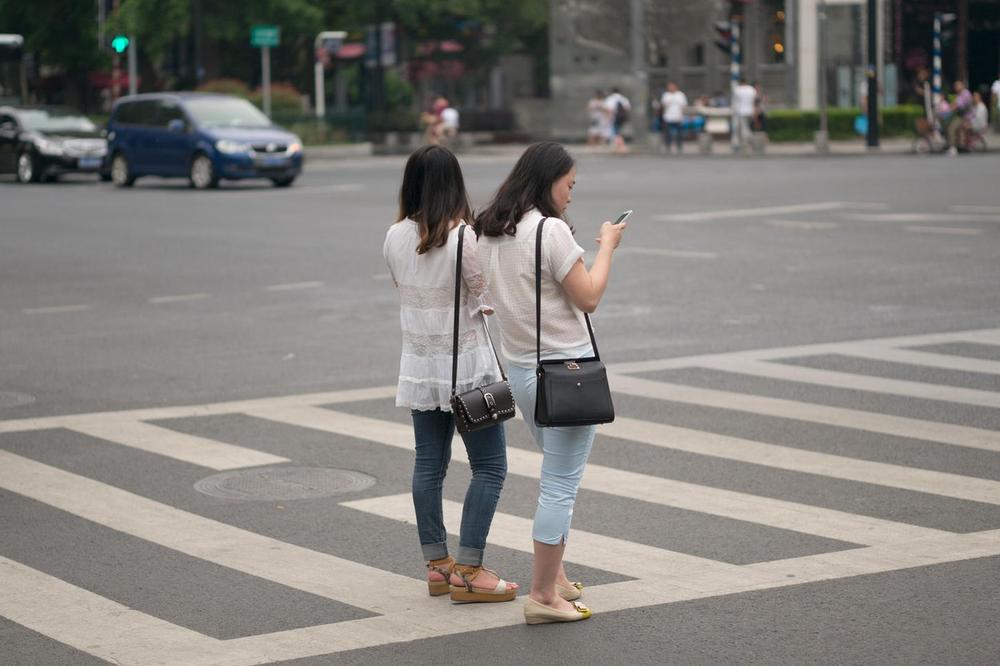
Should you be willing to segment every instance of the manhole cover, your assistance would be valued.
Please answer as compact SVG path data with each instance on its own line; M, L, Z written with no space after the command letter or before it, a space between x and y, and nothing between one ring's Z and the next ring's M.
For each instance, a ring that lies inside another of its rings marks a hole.
M35 396L20 393L0 391L0 408L4 408L15 407L34 403L36 400Z
M229 471L202 479L195 484L195 489L210 496L228 499L251 500L288 500L318 498L363 490L375 484L374 477L356 471L327 468L293 467L280 466Z

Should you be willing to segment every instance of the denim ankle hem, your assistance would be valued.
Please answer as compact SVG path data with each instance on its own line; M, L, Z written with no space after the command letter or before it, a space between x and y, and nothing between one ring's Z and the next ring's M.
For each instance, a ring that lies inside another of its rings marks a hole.
M483 561L484 551L482 549L460 546L456 560L458 564L469 566L481 566Z
M426 544L421 544L421 548L424 559L428 561L446 558L448 555L447 543L443 542L438 543Z

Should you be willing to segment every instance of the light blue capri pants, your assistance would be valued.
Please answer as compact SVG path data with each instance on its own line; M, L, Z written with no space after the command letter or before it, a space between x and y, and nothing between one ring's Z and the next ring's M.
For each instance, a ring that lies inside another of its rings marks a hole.
M539 498L534 520L532 538L546 544L557 545L567 541L577 493L596 433L596 426L564 427L537 427L534 422L537 380L534 367L528 368L508 363L508 376L516 402L530 431L543 454Z

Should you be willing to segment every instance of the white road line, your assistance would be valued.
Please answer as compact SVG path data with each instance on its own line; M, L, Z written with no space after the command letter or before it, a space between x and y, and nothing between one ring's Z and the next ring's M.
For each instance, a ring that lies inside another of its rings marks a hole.
M1000 216L1000 206L984 205L953 205L948 208L956 212L965 213L994 213Z
M53 306L46 307L28 308L22 309L22 314L38 314L61 313L81 312L91 310L93 306L86 304L74 304L76 305Z
M1000 375L1000 361L996 361L925 351L906 349L891 349L875 345L870 345L862 343L852 343L845 346L841 353L848 356L873 360L920 366L932 368L965 372L992 374ZM953 342L962 342L965 340L956 340Z
M316 405L333 404L383 399L394 397L398 388L394 385L314 393L196 405L140 409L112 412L101 412L78 415L67 415L10 420L0 420L0 433L28 431L55 428L75 428L80 425L101 424L108 420L148 421L239 413L262 407Z
M942 235L971 236L977 236L983 233L981 229L970 228L948 227L920 226L906 226L905 230L909 232Z
M106 420L80 423L70 428L71 430L114 443L216 470L226 470L289 462L288 459L263 452L175 431L138 421L119 419L104 419Z
M679 222L697 222L722 219L744 218L795 213L829 211L856 207L851 204L843 202L823 202L817 203L767 207L730 209L689 213L653 215L652 219L656 221Z
M967 214L947 213L882 213L878 214L862 213L844 213L840 215L849 220L867 222L912 223L931 222L960 222L973 223L977 222L994 223L1000 223L1000 215Z
M221 641L148 615L9 559L0 556L0 615L41 634L113 663L128 664L200 663L206 654L222 658Z
M776 220L769 220L765 223L769 226L782 229L811 231L814 230L827 230L840 227L837 223L829 222L816 222L774 219Z
M857 515L829 509L730 491L590 464L582 484L585 489L631 499L739 520L853 543L870 544L891 542L944 534L942 531ZM251 416L380 443L410 451L412 447L412 429L405 425L312 407L263 408L249 413ZM508 448L508 473L539 479L542 454L522 449ZM467 462L464 446L457 440L453 447L453 460Z
M318 288L323 286L325 282L319 281L309 281L305 282L291 283L270 285L264 288L266 291L275 292Z
M385 613L409 605L427 593L425 582L291 544L178 509L88 478L70 473L0 450L0 487L126 534L223 566L287 586L377 613Z
M714 252L698 251L680 250L665 248L657 248L635 247L630 246L617 249L617 253L670 257L675 258L704 259L714 259L718 257L718 254Z
M601 434L666 449L676 450L797 472L823 476L971 501L1000 505L1000 482L936 471L871 461L795 448L622 417L617 417L615 422L602 427Z
M192 293L188 294L168 295L149 298L147 302L151 304L162 304L193 301L202 300L211 297L206 293Z
M862 374L820 369L789 364L733 358L703 363L697 366L765 378L861 391L995 408L1000 408L1000 391L988 391L913 381L898 380ZM998 378L998 389L1000 389L1000 378Z
M621 375L610 376L612 391L635 396L776 417L853 429L991 451L1000 452L1000 432L844 408L760 396L649 380Z
M642 579L661 579L667 583L684 587L687 579L694 576L714 574L720 584L728 586L739 581L749 582L744 569L739 566L575 529L565 552L565 560L592 568ZM488 543L530 554L534 551L531 536L533 520L497 511L492 521L488 537ZM411 524L415 523L412 495L408 493L346 502L341 505L363 512ZM446 500L443 504L445 525L456 529L461 523L463 504ZM449 533L458 534L452 528Z
M693 356L609 364L608 368L610 372L625 374L651 372L673 369L696 367L701 364L729 359L775 360L806 356L834 354L852 354L853 350L894 353L898 347L944 344L958 342L974 342L986 344L1000 344L1000 329L977 329L945 333L879 338L829 343L820 343L697 355ZM935 355L944 358L955 358L957 363L974 361L957 357ZM959 364L954 369L963 369Z

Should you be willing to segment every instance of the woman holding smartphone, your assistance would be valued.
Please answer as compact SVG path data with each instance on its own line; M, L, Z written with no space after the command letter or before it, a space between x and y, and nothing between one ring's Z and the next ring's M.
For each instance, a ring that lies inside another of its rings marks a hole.
M398 218L386 234L383 253L401 301L402 348L396 405L410 408L414 428L416 456L411 484L419 539L428 571L428 591L433 597L451 593L452 599L467 602L512 601L518 588L482 566L485 545L507 470L505 437L502 423L462 435L473 475L464 502L457 559L449 556L443 519L442 488L449 461L455 425L450 405L453 347L454 300L459 227L473 217L457 158L444 147L428 146L413 152L406 165L400 191ZM484 276L478 265L475 234L464 233L457 389L459 393L500 379L498 367L484 330L483 314L492 314Z
M533 526L534 559L531 592L523 607L527 624L576 621L588 618L592 611L574 601L582 595L582 584L569 581L562 565L574 504L597 426L539 428L533 418L536 395L535 240L537 226L544 217L541 250L541 320L540 343L542 359L572 359L594 355L583 313L595 312L607 285L613 254L621 240L626 224L603 223L597 241L600 249L589 271L582 260L584 250L575 242L572 229L562 217L570 202L576 174L574 161L558 143L546 142L530 145L476 221L480 262L496 302L510 382L523 417L543 455L539 496Z

